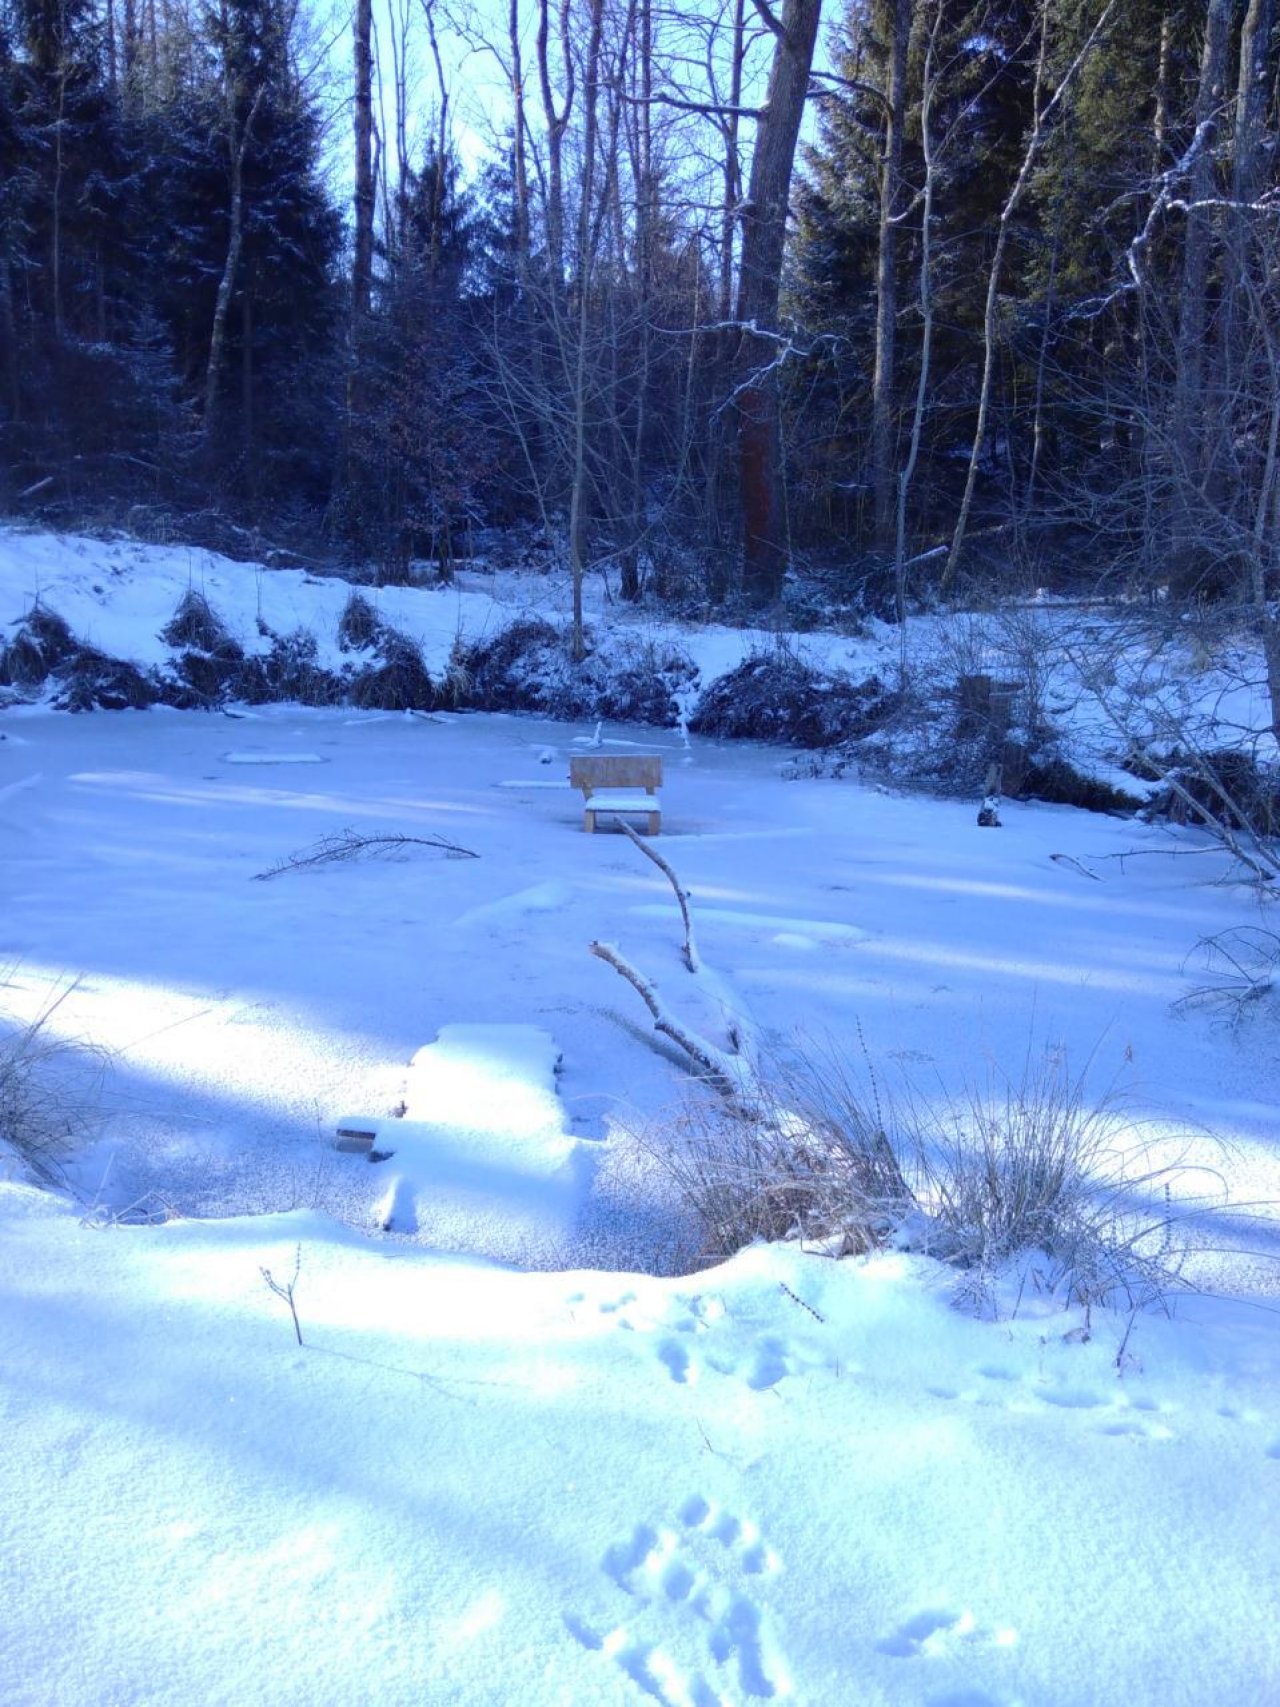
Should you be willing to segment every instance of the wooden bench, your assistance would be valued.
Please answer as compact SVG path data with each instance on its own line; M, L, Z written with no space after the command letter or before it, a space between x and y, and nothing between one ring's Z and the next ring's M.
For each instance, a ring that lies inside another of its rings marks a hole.
M570 759L570 783L584 794L584 829L594 834L598 815L644 815L647 819L646 831L651 835L657 834L660 826L661 804L658 793L662 780L662 758L657 755L582 755Z

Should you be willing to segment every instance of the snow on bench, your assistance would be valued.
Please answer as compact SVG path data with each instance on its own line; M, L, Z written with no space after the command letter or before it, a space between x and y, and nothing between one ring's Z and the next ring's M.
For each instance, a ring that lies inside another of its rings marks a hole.
M387 1178L372 1214L381 1229L420 1235L439 1249L471 1252L504 1260L544 1259L568 1247L590 1173L590 1147L564 1131L565 1115L554 1085L561 1052L549 1032L530 1025L449 1025L414 1055L407 1075L404 1118L344 1117L337 1125L337 1148L387 1160Z
M660 755L638 754L614 754L610 755L576 755L570 759L570 784L584 794L584 829L591 834L596 830L597 814L622 815L645 815L647 833L654 836L660 830L661 802L657 791L662 781L662 760Z

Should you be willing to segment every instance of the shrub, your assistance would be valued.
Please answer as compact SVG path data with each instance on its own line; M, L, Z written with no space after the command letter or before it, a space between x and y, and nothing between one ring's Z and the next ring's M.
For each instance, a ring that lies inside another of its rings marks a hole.
M436 702L436 691L418 646L406 635L384 623L379 624L375 655L378 661L362 668L351 677L347 691L351 703L361 708L391 710L430 709Z
M1275 766L1259 763L1250 753L1236 749L1219 749L1181 760L1171 759L1165 770L1167 786L1150 807L1178 822L1221 824L1231 831L1242 831L1261 840L1280 835L1280 774Z
M52 994L29 1023L0 1022L0 1146L14 1154L30 1175L48 1186L64 1184L63 1166L76 1142L91 1129L100 1107L102 1083L108 1060L104 1050L55 1037L51 1021L71 989L65 986Z
M343 651L364 650L371 649L377 641L382 627L381 619L372 605L359 591L352 590L340 615L337 632L339 646Z
M50 684L50 703L55 709L81 711L97 708L115 710L150 706L159 696L156 683L129 662L113 659L94 648L80 643L62 617L37 605L18 627L11 641L0 650L0 686L9 686L26 695Z
M787 647L779 646L750 654L739 666L713 683L702 697L689 726L694 732L719 737L751 739L825 749L869 733L889 715L894 698L876 676L857 684L846 673L819 671Z
M58 685L50 701L54 709L82 712L97 709L110 710L143 709L157 702L161 695L155 680L127 661L114 659L90 647L81 647L55 671Z
M562 636L550 623L538 618L521 619L495 634L458 647L459 662L468 680L471 705L481 710L541 710L540 697L548 652L563 653L566 646Z
M1005 792L1009 795L1068 805L1096 812L1131 816L1144 805L1142 798L1103 780L1081 772L1050 745L1033 756L1014 743L1006 744L1003 772Z
M1141 1306L1161 1301L1178 1281L1186 1248L1173 1237L1172 1187L1190 1171L1178 1163L1158 1162L1151 1142L1138 1135L1113 1102L1089 1103L1082 1083L1056 1064L1025 1068L1021 1079L974 1090L960 1101L947 1100L924 1118L911 1106L906 1116L920 1202L930 1219L928 1248L966 1273L961 1292L979 1306L991 1301L995 1279L1015 1258L1030 1252L1042 1252L1050 1264L1049 1283L1063 1288L1068 1298L1085 1304L1121 1302Z
M341 703L345 689L340 678L319 664L317 640L307 629L299 628L285 635L271 633L268 653L247 659L240 675L239 696L252 704L287 701L309 706L323 706Z
M63 617L37 603L17 627L11 639L0 650L0 684L28 691L40 688L56 668L74 656L81 647Z
M523 711L568 721L610 720L673 727L679 722L681 696L696 680L696 667L683 649L636 638L614 639L576 664L570 657L567 636L542 619L519 620L493 636L462 645L456 652L455 666L471 705L477 709Z
M159 635L170 647L196 650L203 653L242 656L242 651L223 622L214 612L203 594L193 589L188 589L181 598L173 616Z
M876 1097L864 1098L838 1070L825 1063L821 1072L777 1073L769 1084L758 1087L753 1107L738 1107L701 1095L686 1102L673 1121L643 1140L668 1173L694 1217L699 1233L695 1261L701 1264L715 1264L755 1241L794 1239L820 1244L834 1255L861 1254L887 1242L910 1214L914 1199L880 1118Z
M197 708L217 705L240 694L245 652L201 592L188 588L160 636L169 646L181 649L173 667L172 686L164 697L183 708Z

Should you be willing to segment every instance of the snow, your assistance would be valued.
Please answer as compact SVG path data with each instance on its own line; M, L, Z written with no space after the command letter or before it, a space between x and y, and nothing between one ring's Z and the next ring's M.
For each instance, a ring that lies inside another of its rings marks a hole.
M454 1025L443 1027L436 1042L415 1052L408 1071L402 1116L369 1122L374 1149L394 1162L373 1219L382 1229L419 1234L436 1249L472 1251L497 1247L529 1262L556 1256L571 1248L595 1149L564 1132L565 1115L554 1090L561 1053L548 1031L530 1025ZM338 1126L365 1127L359 1117L343 1117Z
M567 764L579 746L638 735L493 715L424 719L265 707L241 726L196 713L4 714L0 749L0 1008L30 1020L61 990L50 1031L114 1049L98 1131L68 1164L69 1192L42 1193L0 1163L0 1627L5 1701L23 1707L156 1703L744 1707L763 1701L926 1707L1249 1707L1280 1698L1280 1635L1273 1617L1280 1496L1276 1234L1243 1206L1280 1200L1279 1079L1271 1006L1177 1005L1205 981L1195 944L1269 919L1222 853L1192 834L1006 801L1001 831L977 830L972 803L895 796L844 780L785 780L786 752L646 731L637 744L664 756L662 851L691 895L702 967L688 973L670 884L616 831L585 835ZM791 1245L757 1246L698 1274L654 1276L685 1230L632 1133L660 1134L689 1081L631 989L587 948L613 941L683 1023L725 1052L736 1024L765 1061L831 1056L923 1107L1060 1062L1158 1155L1216 1170L1177 1183L1202 1294L1180 1296L1171 1316L1065 1305L1034 1257L1005 1279L990 1320L955 1307L956 1272L905 1250L837 1262ZM4 534L0 587L35 589L95 644L142 661L190 583L249 641L258 597L273 627L335 625L346 587L167 549ZM454 860L427 846L252 878L343 828L449 839L480 857ZM451 643L461 610L486 623L514 586L401 593L404 628ZM374 1131L376 1161L335 1148L346 1123ZM1198 1201L1222 1179L1238 1207L1212 1218ZM294 1289L304 1345L263 1274ZM718 630L719 663L750 642Z

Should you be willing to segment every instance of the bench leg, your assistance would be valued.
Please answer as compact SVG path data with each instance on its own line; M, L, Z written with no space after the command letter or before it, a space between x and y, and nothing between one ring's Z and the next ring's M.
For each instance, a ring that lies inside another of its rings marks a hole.
M647 832L651 837L659 833L660 819L660 812L649 812L647 816Z
M596 829L596 814L594 810L587 806L584 812L584 828L587 833L594 833Z

